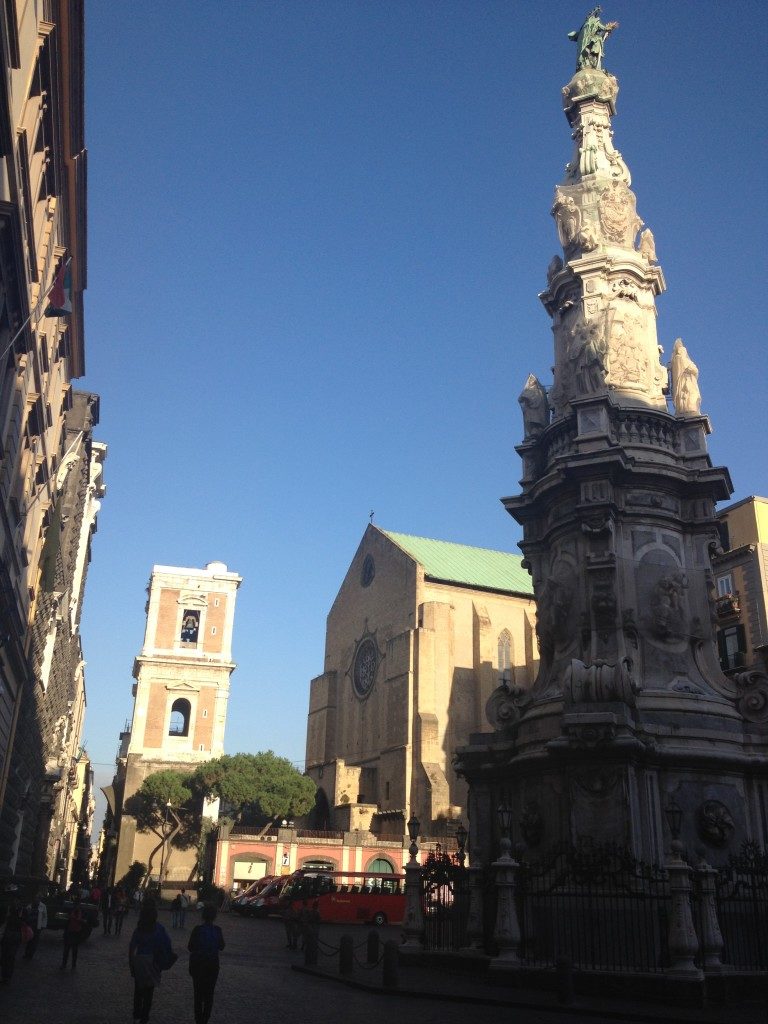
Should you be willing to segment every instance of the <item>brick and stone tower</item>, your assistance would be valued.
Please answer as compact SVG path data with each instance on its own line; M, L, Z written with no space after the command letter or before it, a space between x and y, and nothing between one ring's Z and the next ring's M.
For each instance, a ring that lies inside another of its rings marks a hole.
M130 731L123 734L116 781L123 794L115 794L121 805L135 793L149 774L164 769L193 770L196 764L222 755L230 680L235 664L232 659L232 640L236 595L242 578L220 562L211 562L203 569L154 566L148 587L147 622L143 647L134 664L134 708ZM120 816L118 852L115 877L119 879L133 860L148 862L148 852L157 844L156 837L137 834L134 820L124 812ZM174 849L163 875L167 878L185 879L196 851L185 857L185 851Z
M670 839L670 821L680 815L681 841L717 865L749 839L765 846L768 835L768 679L756 673L724 675L718 662L713 625L716 593L711 561L719 549L715 504L732 493L727 469L713 467L706 447L710 421L702 414L697 370L680 338L673 343L669 366L663 364L657 336L655 300L665 289L652 235L638 216L628 168L612 141L618 81L601 67L603 39L614 26L602 26L594 11L578 34L578 71L561 93L575 148L551 207L563 253L552 258L541 300L551 320L554 339L554 382L549 388L531 374L520 397L524 423L521 492L503 503L523 529L522 547L536 594L540 669L531 691L504 685L491 696L486 713L497 732L460 751L457 770L469 780L473 854L486 861L495 853L496 809L502 801L512 808L515 841L534 857L555 842L585 837L627 845L642 859L659 862Z

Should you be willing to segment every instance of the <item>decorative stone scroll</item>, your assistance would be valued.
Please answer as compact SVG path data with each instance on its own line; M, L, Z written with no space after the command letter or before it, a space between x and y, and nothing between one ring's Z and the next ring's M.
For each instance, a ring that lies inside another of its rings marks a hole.
M496 730L500 731L514 726L525 712L529 698L526 692L520 687L510 687L503 685L494 690L487 701L485 711L486 717L490 725Z
M768 723L768 676L758 670L735 674L732 678L737 690L736 703L737 710L748 721L758 724Z

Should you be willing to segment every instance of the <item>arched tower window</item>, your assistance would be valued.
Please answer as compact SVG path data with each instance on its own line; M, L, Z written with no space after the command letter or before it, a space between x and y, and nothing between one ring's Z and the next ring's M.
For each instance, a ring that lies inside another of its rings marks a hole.
M191 706L189 700L182 698L178 698L172 705L169 728L169 735L174 736L187 736L189 733L189 728L191 712Z
M512 640L510 632L505 628L498 637L498 667L499 675L506 679L509 679L512 661Z

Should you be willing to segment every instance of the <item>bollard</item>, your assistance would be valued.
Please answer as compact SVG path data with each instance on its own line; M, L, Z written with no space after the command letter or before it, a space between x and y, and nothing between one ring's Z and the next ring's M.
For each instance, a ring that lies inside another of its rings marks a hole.
M352 936L348 935L343 935L340 940L339 955L339 970L340 974L349 974L353 972L354 945Z
M382 979L383 987L389 989L398 989L398 977L399 955L398 944L393 940L389 940L384 943L383 962L383 977Z
M367 938L367 962L369 965L377 963L379 958L379 934L373 929L369 931Z
M570 1005L574 999L574 989L573 968L571 960L567 958L558 958L556 962L557 982L557 998L559 1003L566 1005Z
M305 966L317 967L318 959L318 936L314 930L310 929L305 938L304 953L304 962Z

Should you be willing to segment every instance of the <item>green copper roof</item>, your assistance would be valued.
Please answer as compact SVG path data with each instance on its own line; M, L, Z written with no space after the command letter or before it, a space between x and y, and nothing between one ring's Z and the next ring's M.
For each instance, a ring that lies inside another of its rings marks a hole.
M521 567L522 557L514 554L386 531L381 532L422 565L426 576L445 582L456 583L474 587L527 595L534 595L530 575Z

